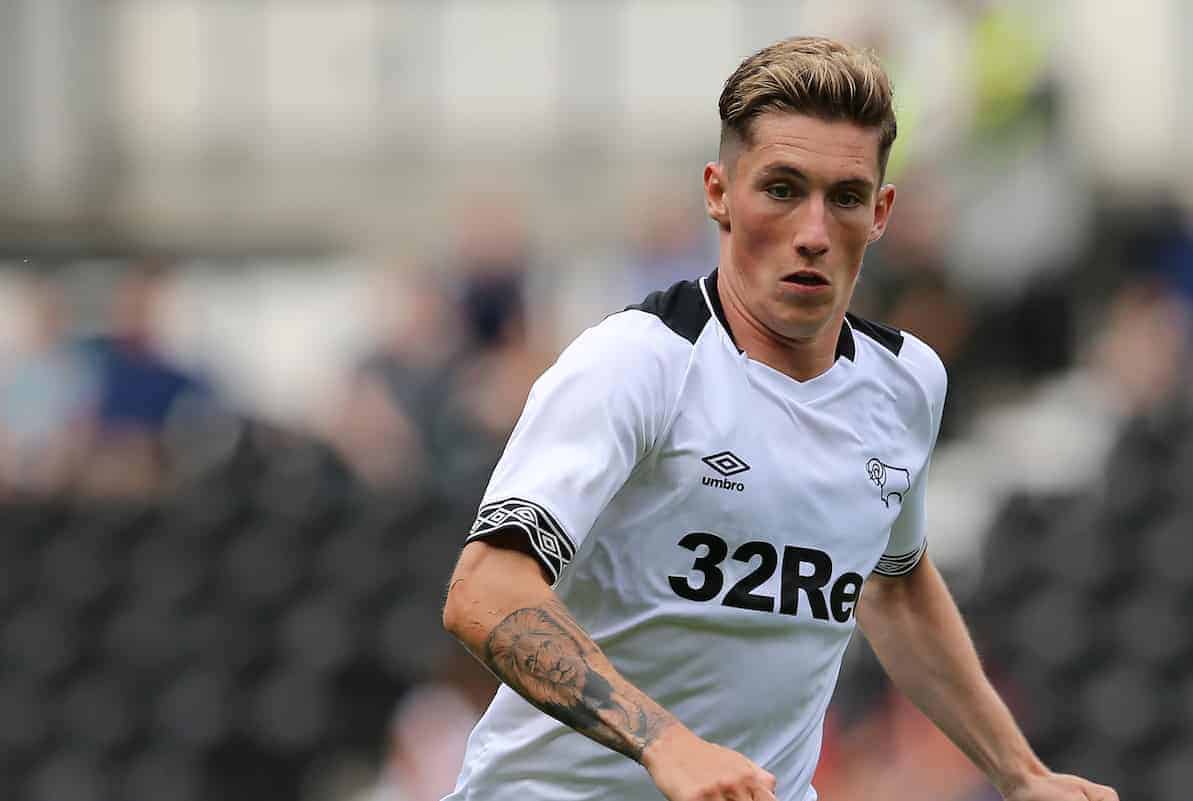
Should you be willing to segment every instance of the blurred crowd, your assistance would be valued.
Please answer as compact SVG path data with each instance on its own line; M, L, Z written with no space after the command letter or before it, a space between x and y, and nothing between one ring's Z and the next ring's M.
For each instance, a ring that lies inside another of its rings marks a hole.
M623 220L596 220L610 235L548 231L541 211L515 193L488 195L444 219L437 250L344 261L340 254L219 255L189 251L96 253L51 245L0 264L0 798L22 801L149 799L252 801L438 801L454 782L467 734L496 685L438 626L443 588L488 478L534 380L575 333L657 289L715 267L715 235L701 212L697 163L680 191L670 180L625 194ZM1129 195L1093 173L1069 148L1065 86L1024 3L949 3L967 21L943 32L930 59L895 47L899 28L876 24L850 32L886 52L899 88L901 133L890 171L899 193L890 230L867 255L853 311L915 333L937 349L950 371L949 399L930 479L930 548L967 614L984 661L1046 762L1111 785L1133 801L1186 801L1193 771L1193 492L1193 219L1178 198L1164 191ZM828 722L817 786L825 800L992 801L998 797L957 751L890 687L860 636L850 647ZM933 58L968 66L947 72Z

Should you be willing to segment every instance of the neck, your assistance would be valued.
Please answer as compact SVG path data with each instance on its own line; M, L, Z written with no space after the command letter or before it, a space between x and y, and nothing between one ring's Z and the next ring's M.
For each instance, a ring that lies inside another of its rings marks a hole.
M733 281L723 271L718 273L718 290L726 319L736 344L752 358L799 381L805 381L817 377L831 368L836 358L837 343L843 322L843 312L835 313L818 332L807 338L793 338L785 336L768 327L752 313L744 302Z

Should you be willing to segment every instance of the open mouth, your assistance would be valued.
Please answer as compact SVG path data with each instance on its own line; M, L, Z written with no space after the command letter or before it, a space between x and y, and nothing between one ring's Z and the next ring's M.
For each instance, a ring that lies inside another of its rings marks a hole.
M816 271L806 270L802 270L790 274L781 279L786 283L791 283L806 286L827 286L829 282L826 277Z

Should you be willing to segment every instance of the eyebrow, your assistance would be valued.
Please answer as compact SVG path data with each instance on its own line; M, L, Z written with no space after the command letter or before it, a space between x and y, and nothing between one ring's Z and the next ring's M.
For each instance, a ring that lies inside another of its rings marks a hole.
M787 164L774 163L764 166L760 171L761 175L768 176L786 175L801 181L807 182L808 178L801 170ZM850 188L868 193L873 191L874 185L872 181L867 178L859 176L852 176L833 182L832 186L836 188Z

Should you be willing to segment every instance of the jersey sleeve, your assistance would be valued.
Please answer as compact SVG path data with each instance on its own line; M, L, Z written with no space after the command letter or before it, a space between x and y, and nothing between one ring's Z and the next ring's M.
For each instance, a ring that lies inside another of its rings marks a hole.
M556 584L598 517L660 435L669 412L666 355L658 346L658 332L651 328L651 318L639 312L623 312L582 333L534 384L519 420L492 475L467 541L511 531L521 532Z
M902 501L900 513L892 527L887 547L873 571L884 576L900 576L909 573L917 566L927 549L926 526L926 488L931 457L939 432L947 387L947 374L938 356L927 346L916 341L918 353L910 348L909 358L923 388L927 406L926 423L923 429L927 432L928 451L926 460L918 475L912 477L910 490Z

